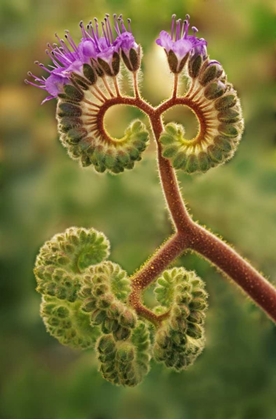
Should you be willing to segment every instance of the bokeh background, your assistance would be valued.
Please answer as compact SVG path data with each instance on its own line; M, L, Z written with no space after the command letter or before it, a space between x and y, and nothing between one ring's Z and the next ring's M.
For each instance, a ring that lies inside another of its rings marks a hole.
M54 100L40 107L44 91L25 85L23 81L28 70L41 74L33 63L35 59L47 63L45 52L46 42L55 42L54 33L69 29L74 37L79 37L78 21L87 22L96 15L102 19L105 13L121 13L132 18L132 27L137 40L143 45L143 95L155 105L169 94L171 80L162 52L154 43L161 29L169 29L172 12L183 18L189 12L193 24L200 28L200 36L207 38L209 55L221 61L231 81L240 94L245 120L245 132L239 149L232 161L205 174L191 177L180 175L183 194L195 219L208 226L232 244L273 282L276 277L276 144L275 131L275 74L276 6L274 0L53 0L0 0L0 51L1 63L0 96L1 223L0 240L1 277L0 284L0 417L8 418L276 418L276 327L240 291L206 262L194 255L183 256L175 263L195 270L206 282L210 297L207 321L207 342L205 351L188 371L177 374L154 364L145 381L134 389L117 388L104 381L98 372L93 351L78 352L62 346L46 332L39 314L40 297L35 291L35 281L32 270L37 252L45 240L71 226L93 227L104 232L112 243L112 258L131 274L172 233L158 180L153 145L133 170L118 176L100 175L89 169L82 169L68 158L57 137ZM110 130L122 132L131 114L118 110L107 116ZM185 115L189 131L193 130L194 122L189 114L183 114L176 110L174 117L181 122Z

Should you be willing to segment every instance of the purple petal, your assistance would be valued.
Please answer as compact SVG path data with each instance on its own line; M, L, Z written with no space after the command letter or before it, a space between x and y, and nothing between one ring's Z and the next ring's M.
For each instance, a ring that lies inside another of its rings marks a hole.
M160 46L161 46L168 52L173 49L173 46L174 42L171 38L171 37L168 32L167 32L163 30L163 31L160 32L159 37L156 41L156 43Z
M102 59L108 63L110 64L112 63L113 55L113 53L116 51L112 48L114 47L110 47L103 51L102 52L97 54L97 58L101 58Z
M94 43L92 39L83 39L78 46L78 52L80 59L84 59L82 60L84 61L91 58L96 58L97 52L95 42Z
M131 48L136 49L138 48L138 44L137 44L133 35L129 32L124 32L118 36L113 45L118 47L119 48L123 49L126 53L130 51Z
M175 53L179 61L188 53L194 54L207 55L207 49L206 51L207 42L203 39L198 38L194 35L188 35L189 25L190 27L188 14L185 19L181 25L181 20L175 20L175 15L173 15L172 20L171 34L165 31L161 31L159 37L156 41L157 44L165 49L167 53L171 50ZM195 35L197 33L197 29L195 27L191 27Z
M63 88L64 84L68 83L69 79L64 78L64 77L53 74L51 74L45 81L45 88L52 97L57 97L57 95L63 91Z
M173 45L172 49L179 60L181 60L188 52L192 50L193 46L193 44L188 40L184 39L180 39L180 40L174 42Z

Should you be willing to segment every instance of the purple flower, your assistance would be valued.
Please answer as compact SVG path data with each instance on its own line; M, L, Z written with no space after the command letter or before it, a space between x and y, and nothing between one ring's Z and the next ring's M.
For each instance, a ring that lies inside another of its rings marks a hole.
M171 50L176 57L179 64L185 56L189 53L192 55L199 54L205 56L207 43L203 38L197 38L195 35L198 31L197 28L193 27L192 28L194 35L189 35L188 36L189 25L190 27L189 19L190 19L189 15L186 15L186 19L182 22L181 19L176 20L176 15L173 15L172 18L171 30L171 34L165 31L161 31L159 37L156 41L156 43L164 48L167 54L169 54Z
M82 21L80 24L82 39L77 46L67 30L65 36L67 43L56 35L59 45L55 44L48 44L48 48L46 52L51 59L52 63L48 68L41 63L35 62L45 71L50 74L48 78L36 76L30 72L28 74L34 81L25 80L26 83L45 90L50 94L42 103L57 97L63 90L64 85L70 83L70 78L73 72L81 74L83 64L92 64L91 60L104 60L111 68L114 54L122 52L126 55L132 49L137 50L139 46L136 42L131 32L130 19L128 19L128 30L125 26L121 15L119 16L113 15L115 32L113 32L110 22L109 15L106 15L101 25L101 34L100 34L98 21L95 17L93 25L91 21L85 28Z

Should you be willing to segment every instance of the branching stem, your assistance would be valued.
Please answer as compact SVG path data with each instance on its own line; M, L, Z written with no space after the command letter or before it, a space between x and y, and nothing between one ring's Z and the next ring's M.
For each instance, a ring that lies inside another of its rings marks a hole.
M276 290L268 281L234 250L227 244L197 223L193 221L187 210L181 194L175 173L169 161L162 156L159 139L163 129L162 114L172 106L182 104L190 107L195 113L200 123L200 129L199 136L204 135L204 125L201 111L190 98L176 97L176 90L171 98L155 108L144 101L139 94L136 76L134 79L135 97L120 97L108 99L101 107L98 116L102 120L107 109L112 105L121 104L135 106L148 115L156 141L159 173L162 187L175 232L132 277L132 291L129 302L136 312L156 325L160 323L168 315L157 316L142 304L142 294L146 287L154 281L163 270L185 251L190 250L201 255L220 269L224 275L233 280L265 311L270 318L276 322Z

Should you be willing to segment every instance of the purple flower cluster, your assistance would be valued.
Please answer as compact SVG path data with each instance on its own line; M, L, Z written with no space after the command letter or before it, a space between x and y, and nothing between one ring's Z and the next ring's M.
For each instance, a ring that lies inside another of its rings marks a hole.
M49 74L48 78L36 76L30 72L27 74L35 80L33 81L25 80L26 83L45 90L50 94L42 103L57 97L63 90L64 85L70 83L70 77L73 72L81 72L83 64L91 64L91 60L103 59L110 66L114 53L118 53L123 52L127 57L131 49L137 51L139 47L135 40L130 28L130 19L128 19L128 27L127 29L121 16L113 15L114 21L115 36L110 23L109 16L107 13L104 20L101 24L101 35L100 33L99 24L96 18L94 20L94 27L91 21L86 28L80 23L82 38L78 46L74 41L67 30L65 36L67 43L56 35L59 45L55 44L48 44L48 48L46 51L52 62L52 66L46 67L41 63L35 62Z
M156 41L156 43L164 48L167 54L171 51L175 54L179 62L189 53L192 55L200 54L201 55L206 55L206 50L207 42L202 38L197 38L195 35L198 32L197 28L193 26L192 29L194 35L189 35L188 36L188 32L190 24L189 22L190 16L186 14L186 18L183 22L181 19L176 20L176 15L173 15L172 18L171 30L171 34L165 31L161 31L159 37Z

